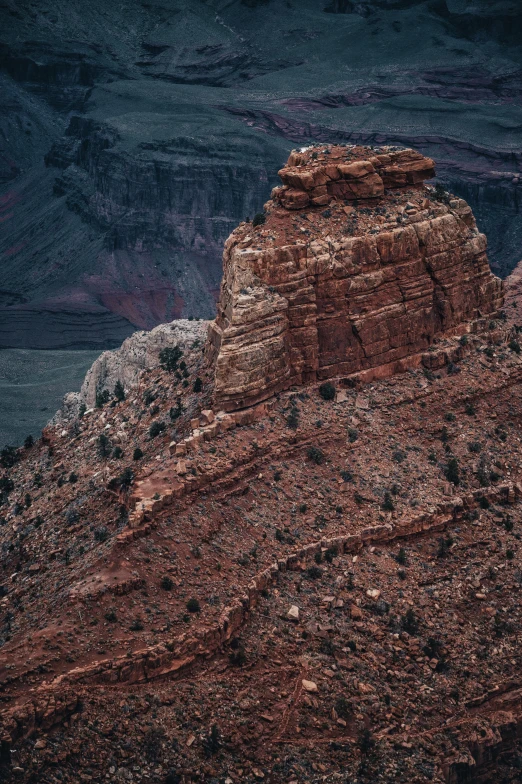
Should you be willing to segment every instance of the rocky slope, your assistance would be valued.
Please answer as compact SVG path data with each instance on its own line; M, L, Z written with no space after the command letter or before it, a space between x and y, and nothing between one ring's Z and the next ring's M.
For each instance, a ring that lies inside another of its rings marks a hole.
M211 329L209 360L215 367L215 403L228 410L253 404L295 384L367 370L366 379L382 377L419 362L415 355L429 348L435 338L451 330L454 334L473 330L473 320L496 315L503 302L501 281L490 273L485 251L487 239L479 233L469 206L462 200L423 186L423 181L434 176L434 162L413 150L321 145L292 153L287 164L279 173L284 185L274 190L257 227L242 223L225 244L224 273L217 318Z
M522 582L521 351L515 307L462 330L462 318L474 317L473 303L427 346L407 372L369 381L366 370L331 377L326 384L307 378L253 406L226 413L217 406L216 355L202 340L205 323L177 322L129 339L120 351L100 358L82 389L87 403L98 390L98 406L63 413L36 444L1 452L0 773L5 782L156 781L165 784L196 782L336 782L340 776L359 782L518 782L522 757L520 663L520 593ZM360 180L333 176L331 188L373 187L386 193L386 175L373 173L355 149L355 160L334 165L366 175ZM303 153L295 153L283 172L309 198L311 178L332 164L319 160L299 168ZM474 232L471 213L450 202L440 222L460 208L459 240ZM409 151L398 156L421 176L433 163ZM333 206L311 231L318 244L328 219L331 235L338 230ZM292 236L299 211L284 210L279 237ZM380 216L351 201L363 225L370 214L378 237L382 236ZM262 295L243 300L243 316L258 316ZM333 278L327 299L336 304L345 282ZM465 267L455 266L454 285L466 279ZM500 286L487 274L492 291L501 299ZM286 190L277 190L276 199L295 198ZM281 277L289 276L289 263L278 266Z
M438 161L439 178L473 207L481 230L489 235L491 264L504 277L518 260L521 240L519 154L521 76L520 9L509 0L496 2L332 2L321 0L281 3L247 0L177 0L161 6L130 2L119 4L6 0L0 9L0 86L6 111L0 118L0 218L2 222L0 289L0 346L112 348L133 331L185 316L213 317L220 282L222 245L237 222L260 211L268 186L276 184L278 165L293 145L315 141L412 145Z

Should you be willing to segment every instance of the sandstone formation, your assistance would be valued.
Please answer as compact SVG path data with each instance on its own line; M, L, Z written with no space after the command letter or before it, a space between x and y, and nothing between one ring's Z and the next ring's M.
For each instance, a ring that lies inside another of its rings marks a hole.
M209 332L208 362L215 367L215 402L226 410L249 406L295 384L371 370L373 377L388 375L410 366L415 355L429 348L440 335L473 331L476 319L495 315L503 303L503 283L489 272L485 236L479 232L468 203L423 183L434 175L434 162L413 150L322 145L294 151L279 174L284 185L274 189L259 224L242 223L225 243L223 278L217 317Z

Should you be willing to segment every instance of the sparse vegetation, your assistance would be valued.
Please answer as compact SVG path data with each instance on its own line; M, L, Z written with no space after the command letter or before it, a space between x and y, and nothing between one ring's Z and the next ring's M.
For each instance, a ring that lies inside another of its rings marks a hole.
M335 387L331 382L326 382L321 384L319 388L319 393L323 400L328 401L334 400L336 392Z
M149 436L152 440L165 431L167 425L162 421L156 421L151 424L149 431Z
M173 373L178 369L178 365L183 355L181 348L177 345L176 346L163 348L159 353L159 361L162 368L167 371Z
M307 451L307 455L309 460L317 465L323 464L325 460L325 456L321 449L314 446L310 446Z
M121 402L125 400L125 391L122 383L119 379L115 385L114 392L114 396L117 401Z
M252 223L252 225L254 228L258 226L263 225L266 221L266 215L263 213L256 213L254 217Z
M186 607L189 613L199 613L201 608L198 599L194 598L190 598L187 602Z

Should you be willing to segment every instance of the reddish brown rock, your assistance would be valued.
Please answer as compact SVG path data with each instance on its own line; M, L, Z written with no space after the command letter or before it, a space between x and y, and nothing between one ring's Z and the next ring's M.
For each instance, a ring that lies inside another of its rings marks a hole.
M372 369L376 378L404 369L406 359L427 349L438 335L473 331L472 321L497 312L503 301L502 282L491 274L486 254L486 237L478 232L470 207L462 200L424 185L423 180L434 175L433 161L412 150L330 146L293 152L280 174L284 186L273 190L272 200L265 205L266 221L258 228L244 222L230 236L224 249L224 272L217 318L210 328L207 358L215 367L215 399L218 406L228 410L245 407L293 385ZM355 207L347 216L345 200ZM306 214L293 211L307 208Z

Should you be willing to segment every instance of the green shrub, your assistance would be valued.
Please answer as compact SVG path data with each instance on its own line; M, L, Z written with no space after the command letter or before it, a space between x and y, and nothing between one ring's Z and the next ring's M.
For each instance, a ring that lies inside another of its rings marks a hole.
M104 524L94 529L94 538L96 542L102 543L106 541L109 537L109 530Z
M86 404L81 402L78 413L78 418L81 419L82 419L87 409Z
M116 613L113 609L109 609L105 614L105 618L108 622L113 623L117 621L117 617Z
M456 457L452 457L448 462L446 467L445 474L448 481L456 485L460 484L460 472L459 465L458 461Z
M385 491L384 495L384 499L382 505L382 509L385 511L394 511L395 508L391 494L389 491Z
M190 598L192 599L189 599L186 605L188 612L193 613L199 613L201 608L198 599L194 598Z
M143 451L140 449L142 448L136 447L133 453L133 460L138 461L136 460L140 460L143 456Z
M156 421L152 423L149 429L149 437L152 439L156 437L166 430L166 425L165 423L161 421Z
M119 379L115 384L114 391L114 396L116 400L121 402L125 400L125 393L124 388L122 383Z
M173 580L168 576L164 576L161 580L160 584L162 589L166 591L171 591L174 585Z
M254 217L252 223L252 224L254 228L260 225L263 225L266 221L266 215L263 213L257 213Z
M26 449L30 449L34 444L34 439L32 435L29 435L25 438L24 443L24 448Z
M347 435L348 435L348 439L350 443L354 443L357 440L358 436L358 431L354 428L348 428Z
M197 393L201 392L202 390L203 385L201 377L197 377L194 382L193 390L196 394Z
M109 400L110 396L109 392L106 388L105 390L97 390L96 394L95 401L96 408L102 408Z
M130 467L126 467L122 473L119 478L119 484L123 489L127 489L131 486L134 479L133 471Z
M121 459L123 455L123 451L121 447L119 446L115 446L112 452L112 457L116 459Z
M19 456L18 452L16 448L12 446L5 446L0 452L0 465L5 468L10 468L14 466L19 460Z
M509 344L509 348L515 353L519 355L521 351L521 347L518 341L512 339Z
M326 382L321 384L319 388L319 393L322 398L326 401L330 401L334 399L336 393L335 386L330 382Z
M183 355L182 351L178 345L174 347L164 347L159 353L159 359L161 367L168 372L175 372L178 368L178 364Z
M325 460L325 456L321 449L314 446L310 446L307 451L307 455L309 460L317 465L323 464Z
M398 553L396 558L397 562L401 565L406 565L407 561L407 557L405 549L401 546Z
M98 453L101 458L107 458L110 454L110 450L111 446L108 438L105 433L101 433L99 437L97 442L98 446Z
M412 635L416 634L418 630L418 621L412 608L410 607L404 615L401 620L401 625L404 631Z

